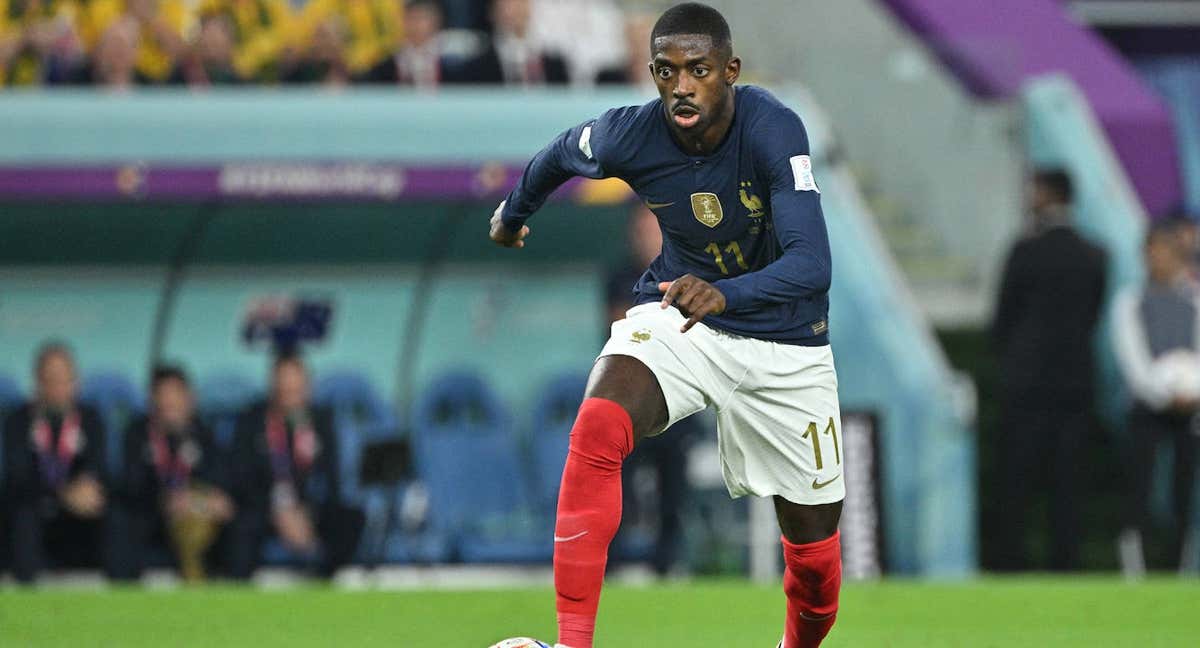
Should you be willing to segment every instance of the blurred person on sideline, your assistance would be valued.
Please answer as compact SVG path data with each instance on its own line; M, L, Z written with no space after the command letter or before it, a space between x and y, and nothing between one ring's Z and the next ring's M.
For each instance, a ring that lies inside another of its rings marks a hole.
M25 86L59 82L62 78L77 75L85 60L83 45L76 23L82 5L74 0L0 0L0 88L7 86Z
M649 72L644 54L644 44L649 40L654 22L654 16L642 14L632 14L626 19L624 38L626 52L619 65L612 66L599 70L596 75L596 83L601 85L614 84L625 84L634 85L649 92L655 89L653 77Z
M196 27L196 15L189 2L181 0L90 0L81 25L81 30L94 60L103 57L110 59L108 64L93 60L94 75L110 86L126 85L131 80L152 84L166 83L178 75L177 67L183 62L188 50L185 36ZM126 79L123 60L118 64L114 64L114 59L124 59L124 49L131 40L134 51L133 57L136 74L132 79ZM121 23L119 34L114 34L112 27ZM103 47L111 48L105 52L98 52Z
M234 66L234 29L229 17L220 13L213 13L200 16L198 34L190 46L189 52L172 81L185 83L194 87L202 87L214 85L226 85L242 83L243 79Z
M453 70L443 53L439 35L443 25L442 9L435 0L409 0L405 6L404 21L404 38L402 44L389 56L369 70L361 80L368 83L393 84L413 87L426 90L432 90L445 83L454 81Z
M309 82L342 83L365 74L389 55L398 45L402 32L403 12L399 0L310 0L296 15L293 25L288 57L299 61L288 81L295 82ZM337 70L337 74L316 75L315 79L303 74L297 75L296 70L303 71L308 68Z
M626 459L622 475L624 522L634 522L640 517L639 511L644 504L653 504L657 515L657 525L651 559L656 575L666 577L677 564L682 542L681 513L688 488L687 477L687 446L699 431L699 415L694 415L676 423L670 434L662 434L646 438L638 447L638 451ZM661 253L662 235L656 214L643 204L633 210L629 217L628 241L631 254L626 264L610 270L607 282L607 303L610 323L624 319L627 311L635 306L633 289L646 269ZM653 469L657 478L657 502L640 502L634 482L639 466ZM618 547L627 546L628 525L623 525L614 544Z
M561 85L570 81L566 63L560 55L546 50L533 36L531 29L531 6L529 0L492 0L490 14L493 26L491 41L480 55L464 64L463 82L479 84L499 84L521 86Z
M317 23L310 37L305 40L303 49L291 50L285 57L281 79L284 83L295 84L317 84L334 87L350 84L351 76L346 58L348 38L343 21L335 16Z
M123 471L114 483L117 494L114 509L114 529L121 541L113 549L115 577L132 579L141 576L148 551L153 547L170 547L184 578L189 581L202 581L207 574L206 559L223 525L231 519L234 511L232 501L226 493L222 472L225 462L210 432L197 419L194 396L187 375L177 366L160 366L154 370L151 379L151 413L130 423L123 440Z
M568 68L568 75L574 85L588 86L594 85L599 71L621 65L626 57L620 46L625 36L625 23L622 12L613 0L531 0L531 16L530 31L533 37L545 50L562 53ZM638 42L638 51L644 50L654 19L650 18L643 39ZM648 76L644 59L640 68L642 78Z
M36 390L33 400L12 412L3 424L3 504L7 514L12 572L19 582L30 583L47 566L83 568L101 567L107 505L104 459L105 433L100 415L93 409L77 402L77 375L73 355L65 343L48 342L37 351L34 367Z
M1034 173L1030 189L1031 231L1013 246L1004 268L992 332L994 346L999 359L1001 415L997 439L999 475L995 536L998 552L994 569L1021 570L1031 567L1025 539L1035 510L1034 494L1044 490L1049 495L1050 569L1071 570L1079 568L1080 516L1084 476L1080 454L1088 431L1094 424L1094 337L1105 294L1107 259L1104 252L1078 234L1071 224L1073 193L1071 178L1061 169L1043 169Z
M1144 575L1147 567L1142 544L1151 528L1150 497L1157 451L1164 442L1171 445L1174 458L1171 493L1172 539L1167 545L1172 567L1195 570L1198 547L1191 529L1197 441L1195 433L1195 417L1200 405L1200 302L1189 268L1189 249L1179 235L1177 223L1168 221L1151 226L1144 243L1146 283L1127 287L1116 298L1113 305L1113 344L1120 367L1134 400L1127 426L1130 436L1130 462L1129 501L1117 546L1123 574L1133 579Z
M354 556L365 520L361 511L347 506L341 499L339 475L339 449L331 411L310 405L309 372L300 356L284 352L273 363L269 400L252 406L239 418L231 463L231 487L237 509L228 537L229 569L235 579L249 578L258 565L264 540L274 535L293 556L323 577L330 577Z

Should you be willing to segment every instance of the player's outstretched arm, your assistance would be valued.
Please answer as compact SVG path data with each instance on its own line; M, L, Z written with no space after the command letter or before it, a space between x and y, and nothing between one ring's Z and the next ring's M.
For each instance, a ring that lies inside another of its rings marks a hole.
M509 247L523 247L522 239L529 233L524 222L542 206L551 193L569 179L576 176L599 178L607 177L600 161L600 141L604 139L606 118L588 121L563 132L531 160L514 188L492 215L490 236L495 243Z

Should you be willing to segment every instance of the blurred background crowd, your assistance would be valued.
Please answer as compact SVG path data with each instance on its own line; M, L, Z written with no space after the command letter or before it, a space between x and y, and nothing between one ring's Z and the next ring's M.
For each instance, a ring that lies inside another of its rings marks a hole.
M355 83L407 85L427 89L449 84L588 85L643 81L641 58L633 57L637 75L630 75L631 47L639 54L649 36L652 17L624 14L614 3L544 0L9 0L0 3L0 86L34 86L91 85L115 88L146 85L313 84L340 85Z

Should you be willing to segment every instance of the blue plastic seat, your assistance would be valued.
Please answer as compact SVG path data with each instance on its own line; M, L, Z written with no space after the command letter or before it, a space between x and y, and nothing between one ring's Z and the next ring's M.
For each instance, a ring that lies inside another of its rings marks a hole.
M202 418L211 429L218 446L226 450L230 449L232 445L239 413L251 403L261 397L261 391L251 379L237 371L222 371L206 375L199 383L196 390L199 410Z
M587 375L575 373L552 378L543 388L534 414L530 440L530 452L537 491L535 497L535 503L539 516L554 518L561 477L568 450L570 431L583 398L587 382Z
M108 471L114 475L120 474L124 468L122 458L122 444L125 428L132 420L145 411L145 396L123 372L108 370L90 372L84 379L80 391L80 400L94 407L98 410L106 429L105 433L106 445L105 459Z
M471 372L456 372L443 375L431 383L414 410L413 441L418 475L429 491L430 528L449 537L458 557L465 562L507 563L548 561L552 555L551 535L538 523L529 504L528 473L519 458L517 439L513 433L510 419L493 392L481 377Z

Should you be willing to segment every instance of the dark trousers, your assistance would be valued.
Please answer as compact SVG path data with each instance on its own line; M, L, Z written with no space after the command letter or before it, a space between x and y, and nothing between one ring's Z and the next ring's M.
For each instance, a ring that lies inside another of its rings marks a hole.
M1034 519L1035 499L1042 494L1049 496L1048 525L1050 540L1049 568L1058 571L1079 569L1080 525L1080 508L1083 504L1084 464L1082 453L1084 440L1093 421L1091 406L1085 403L1031 403L1007 399L996 441L997 466L996 474L998 482L994 490L999 496L995 528L997 548L993 568L1003 571L1027 570L1034 566L1030 559L1031 549L1026 543L1030 529L1040 527L1041 520Z
M111 509L109 526L113 535L109 551L110 577L119 580L133 580L139 578L147 567L167 565L178 568L178 563L167 526L166 518L155 503L123 503ZM206 553L206 564L210 573L217 556L216 543Z
M623 520L637 520L644 505L655 505L657 524L651 559L654 570L660 576L666 575L678 560L682 542L682 524L681 511L687 491L687 446L701 420L694 416L678 422L669 430L660 435L643 439L626 461L622 469ZM639 502L633 480L640 466L652 466L657 478L657 496L654 502ZM615 546L620 546L622 541L619 536Z
M322 509L316 519L316 531L321 547L320 555L317 561L309 566L314 568L321 577L331 577L337 569L352 561L358 546L365 521L365 516L360 509L333 504ZM265 541L275 533L269 517L253 511L240 512L228 526L222 541L225 547L226 565L231 578L242 580L250 578L261 562L262 549Z
M16 502L8 508L8 531L12 573L19 582L31 583L41 571L49 567L66 568L98 568L104 565L105 519L88 519L77 517L61 507L39 500L31 502Z
M1158 450L1164 442L1171 444L1174 457L1171 485L1172 538L1167 553L1173 558L1169 568L1177 568L1184 537L1190 527L1196 464L1197 438L1192 432L1192 417L1157 413L1137 404L1129 415L1130 445L1129 449L1130 489L1125 518L1125 526L1137 529L1145 539L1152 527L1150 512L1150 493L1154 478L1154 467Z

